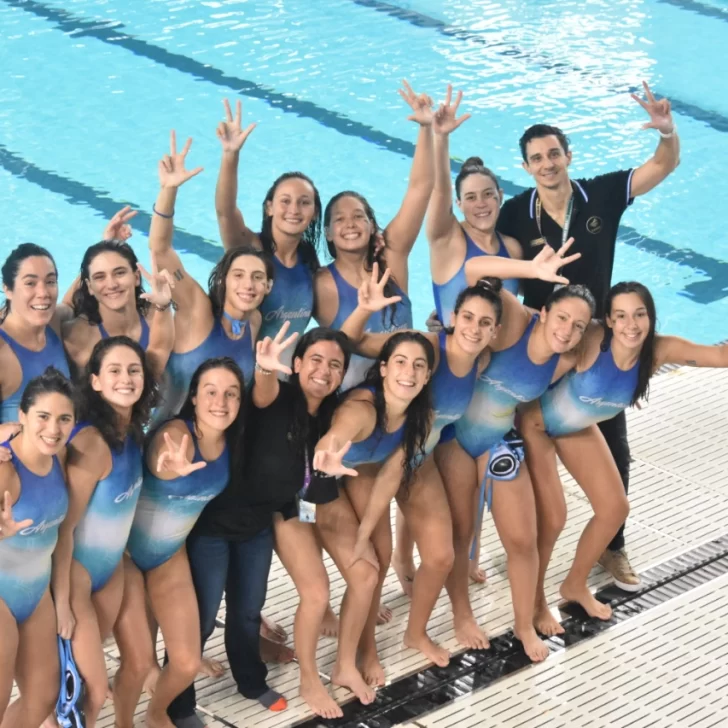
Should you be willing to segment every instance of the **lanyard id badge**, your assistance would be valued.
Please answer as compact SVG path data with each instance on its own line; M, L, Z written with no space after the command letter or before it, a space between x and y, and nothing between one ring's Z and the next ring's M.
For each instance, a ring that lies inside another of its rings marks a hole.
M562 234L561 247L565 244L569 237L569 232L573 211L574 198L573 193L569 200L565 216L564 225L562 229ZM540 198L537 197L536 204L535 217L539 234L539 238L531 243L534 245L543 245L547 244L547 240L543 234L541 221L542 205Z
M312 478L308 455L308 448L304 447L305 470L304 483L297 496L297 505L299 521L303 523L316 523L316 504L305 500L306 494L311 483Z

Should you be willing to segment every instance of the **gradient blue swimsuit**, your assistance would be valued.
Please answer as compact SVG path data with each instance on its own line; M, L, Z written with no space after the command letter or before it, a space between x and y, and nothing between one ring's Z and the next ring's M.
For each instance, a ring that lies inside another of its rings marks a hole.
M141 334L138 342L143 351L147 351L149 344L149 325L143 315L139 313L141 324ZM110 338L110 336L101 322L98 326L100 334L102 339Z
M205 506L227 486L229 475L229 454L227 446L216 460L207 462L207 466L185 476L165 481L153 475L144 462L143 482L128 542L128 552L135 563L144 573L166 562L181 548ZM199 450L193 424L188 422L187 426L194 445L193 463L204 460Z
M404 424L392 433L383 432L377 426L368 437L361 441L352 444L343 461L347 467L355 467L363 464L380 463L387 459L402 443L404 432ZM370 387L366 387L369 391L373 391Z
M411 329L413 325L411 300L399 287L396 287L396 295L402 296L402 301L396 304L393 315L389 306L385 311L373 313L369 318L365 328L365 332L379 333L388 333L405 329ZM358 307L358 291L341 276L334 263L327 266L333 277L337 289L339 301L337 313L329 327L338 330L353 311ZM342 390L347 390L361 383L374 360L354 353L351 358L350 364L342 385Z
M572 371L567 374L541 396L540 401L545 429L550 436L555 437L580 431L596 423L610 419L629 406L637 386L639 371L639 361L627 371L619 369L614 362L610 346L606 351L601 351L590 368L582 372Z
M73 558L85 568L91 578L91 591L96 592L107 584L121 560L129 538L130 531L142 484L142 452L132 438L126 436L121 453L111 449L112 467L108 476L98 481L83 516L75 528ZM74 430L69 441L79 432L90 425L80 424Z
M240 367L244 374L246 386L253 380L255 360L249 322L246 322L242 337L234 340L227 335L220 319L216 319L206 339L193 350L183 353L171 353L165 371L165 383L163 389L163 402L160 406L158 415L155 415L155 421L159 422L176 414L185 401L194 372L208 359L225 356L232 358Z
M61 340L51 327L45 327L46 343L43 349L37 352L26 348L18 343L4 331L0 328L0 336L9 346L17 358L22 370L22 381L16 392L0 402L0 423L18 421L18 411L23 392L30 380L43 374L47 367L53 366L70 379L70 374L65 352Z
M448 282L441 284L433 283L433 291L438 318L444 325L449 326L451 313L453 312L456 300L461 291L468 287L465 272L465 266L467 261L475 257L489 255L474 243L463 228L466 244L466 251L464 260L460 268ZM515 295L518 295L519 279L508 279L503 281L503 287ZM495 233L499 243L498 257L511 258L499 233Z
M554 354L545 364L537 365L530 360L527 352L529 339L539 315L535 312L521 338L512 346L507 349L492 353L490 363L478 378L471 402L465 414L455 425L455 434L460 445L474 458L481 456L502 440L503 436L514 427L516 405L538 399L548 387L559 362L559 354Z
M262 315L262 323L258 338L261 340L267 336L274 338L285 321L290 321L287 335L297 332L300 337L305 331L311 318L314 306L314 296L313 275L309 266L303 263L299 252L297 264L290 269L282 264L274 254L272 257L275 269L274 283L271 290L262 303L259 309ZM290 367L294 345L282 352L281 362Z
M438 335L440 356L438 365L431 379L432 402L434 414L434 418L429 437L425 446L425 454L432 452L440 441L444 430L451 434L445 434L445 442L454 436L454 424L465 414L473 395L477 379L477 360L469 373L463 377L458 377L452 373L447 360L446 345L447 335L445 331L441 331Z
M45 477L34 474L24 466L10 447L12 460L21 485L20 496L12 508L13 519L17 522L32 518L33 523L10 538L0 540L0 598L4 601L19 625L32 615L49 585L51 577L51 557L56 545L60 525L66 517L69 501L67 488L62 468L57 458L53 457L51 470ZM1 446L10 448L7 442Z

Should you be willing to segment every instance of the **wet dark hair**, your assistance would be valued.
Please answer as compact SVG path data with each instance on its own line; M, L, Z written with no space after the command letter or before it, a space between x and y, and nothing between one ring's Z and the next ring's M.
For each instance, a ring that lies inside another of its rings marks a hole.
M367 245L367 251L365 265L365 270L371 272L375 262L379 265L380 279L387 267L384 252L387 243L385 231L380 229L373 209L365 197L359 193L348 190L336 194L328 203L324 211L323 222L324 229L329 228L334 207L343 198L350 197L356 200L363 206L365 214L372 224L373 230ZM384 295L390 297L398 295L396 287L396 280L391 275L384 289ZM382 311L382 323L386 327L386 314L388 309L390 313L390 325L394 325L394 318L396 314L396 304L392 304ZM337 252L334 242L326 237L327 247L330 257L335 260L337 256ZM384 237L385 245L384 249L376 251L378 233Z
M400 483L406 497L414 476L425 457L425 445L431 428L432 406L431 377L422 390L408 406L404 426L403 444L405 451L403 472ZM381 371L381 364L388 362L401 344L409 342L417 343L424 349L429 371L434 371L435 353L432 344L423 334L413 331L402 331L394 334L386 341L379 355L367 372L363 385L374 389L374 405L376 413L375 431L385 433L387 426L387 418Z
M549 136L555 136L558 140L565 154L569 152L569 140L562 130L554 126L543 124L537 124L527 128L519 140L519 146L524 161L528 163L527 150L527 146L533 139L542 138Z
M272 257L276 250L276 244L272 236L272 216L268 215L266 208L268 202L272 202L277 188L281 183L291 179L300 179L308 183L313 188L314 198L315 214L302 236L298 246L298 252L303 263L308 266L312 273L316 272L320 266L318 255L318 249L322 225L322 206L319 193L311 178L300 172L287 172L278 177L267 192L262 205L262 222L259 237L264 251Z
M654 371L656 351L656 308L652 294L647 287L640 283L632 281L633 282L620 282L611 287L607 295L605 309L610 317L612 316L612 307L615 298L620 295L633 293L639 296L646 309L650 323L649 331L640 351L638 363L638 379L630 404L634 405L641 399L647 400L649 395L649 383ZM601 347L604 352L610 346L613 333L612 329L607 326L605 317L604 324L605 334Z
M1 269L2 281L3 285L9 290L13 290L15 284L19 269L23 261L31 257L45 257L49 259L53 265L57 277L57 267L54 259L50 252L46 249L33 243L23 243L16 247L8 256L4 262ZM0 323L5 320L10 311L10 300L6 299L0 311Z
M127 433L140 447L143 443L145 429L148 424L157 393L157 384L148 364L144 350L137 342L126 336L116 336L102 339L94 346L79 387L79 421L94 426L112 451L121 452ZM117 415L111 404L97 391L91 386L91 375L99 376L104 359L111 350L120 347L129 348L136 354L141 363L144 380L142 392L138 400L132 407L131 418L127 432L119 433Z
M271 255L249 246L241 246L227 251L213 268L208 279L208 291L212 307L213 317L216 319L221 316L224 309L226 294L226 281L227 275L234 261L241 256L248 256L255 257L264 262L267 279L273 282L275 274L275 270Z
M473 156L466 159L456 177L455 184L456 197L458 201L461 199L461 187L464 180L468 177L474 174L479 174L489 177L494 183L497 190L500 189L497 177L493 171L486 167L480 157Z
M19 410L26 414L39 398L48 394L58 393L70 400L73 406L75 417L76 405L76 396L73 384L64 374L54 367L48 366L42 374L30 380L23 391L19 405Z
M484 277L473 286L468 287L462 290L458 295L454 304L453 313L457 315L464 303L471 299L476 297L481 299L492 305L495 311L496 325L500 324L502 316L503 304L500 294L502 287L502 280L494 277ZM454 331L454 326L448 326L444 328L448 335L452 335Z
M291 418L290 429L291 440L296 451L302 454L310 438L310 418L306 399L300 384L299 375L294 371L289 378L289 382L294 391L293 413ZM312 346L321 341L329 341L338 345L344 354L344 364L342 374L342 380L346 373L350 363L352 351L352 345L348 337L344 332L324 327L316 327L306 332L298 341L293 353L292 361L303 358L307 350ZM340 400L340 388L323 399L316 415L319 438L330 428L333 415Z
M132 248L126 242L115 240L104 240L89 247L86 251L81 262L79 286L73 295L72 302L75 314L85 316L89 322L98 325L102 323L99 308L98 300L91 294L88 284L90 277L90 265L98 255L108 252L118 254L128 263L133 274L137 272L138 259ZM150 306L149 302L140 297L144 291L141 280L134 290L136 308L141 316L146 316Z
M578 298L586 302L590 310L590 318L595 315L596 305L595 298L589 289L585 286L581 284L570 284L556 287L548 297L544 305L545 310L548 312L554 304L560 301L571 298Z

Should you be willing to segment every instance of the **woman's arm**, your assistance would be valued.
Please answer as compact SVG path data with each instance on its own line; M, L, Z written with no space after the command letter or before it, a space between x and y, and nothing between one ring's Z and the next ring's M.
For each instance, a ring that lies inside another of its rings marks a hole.
M165 369L174 344L175 336L174 319L172 313L172 297L173 279L167 270L158 271L155 257L152 253L152 270L150 275L140 264L137 264L142 275L150 284L151 288L150 292L145 293L141 296L152 305L153 309L149 331L149 342L146 354L149 361L149 365L155 378L160 379Z
M723 368L728 367L728 344L716 345L701 345L679 337L671 336L658 336L656 344L656 356L655 369L665 364L677 364L695 367Z

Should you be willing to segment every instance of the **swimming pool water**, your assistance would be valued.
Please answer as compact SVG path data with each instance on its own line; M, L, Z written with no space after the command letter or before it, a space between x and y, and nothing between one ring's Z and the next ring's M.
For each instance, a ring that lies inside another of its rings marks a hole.
M143 261L147 259L145 236L157 187L156 162L167 149L169 128L195 139L189 161L206 169L179 192L176 241L188 269L202 281L221 252L214 210L214 190L220 155L214 127L222 116L221 98L242 97L245 123L259 122L241 156L239 204L251 226L258 230L263 196L274 178L284 170L299 169L313 177L325 202L339 190L354 188L369 198L382 225L396 213L405 189L417 131L396 91L402 77L416 88L439 98L449 81L466 93L461 109L474 115L450 140L454 161L478 153L499 175L506 195L531 185L519 161L517 141L524 127L539 121L558 124L570 135L574 152L572 176L586 176L641 164L657 145L657 133L639 131L646 116L628 95L646 78L656 93L670 98L682 141L682 165L663 185L634 203L624 216L613 279L640 279L655 292L661 329L707 343L728 337L728 242L726 238L724 165L728 127L724 49L728 41L728 3L722 0L450 0L316 0L175 0L77 0L63 4L22 0L0 0L0 212L3 254L27 239L50 248L58 258L63 288L73 281L84 249L100 237L106 219L126 202L141 210L132 242ZM418 326L433 307L426 242L422 234L411 259L410 290Z

